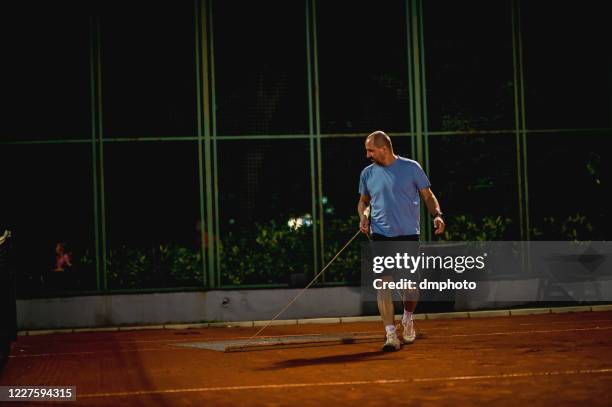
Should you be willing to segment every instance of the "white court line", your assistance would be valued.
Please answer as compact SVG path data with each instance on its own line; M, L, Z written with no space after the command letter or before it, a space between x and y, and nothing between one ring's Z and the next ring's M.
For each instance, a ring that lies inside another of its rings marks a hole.
M173 347L171 348L167 347L162 348L153 348L131 349L122 349L95 351L71 352L54 353L36 354L9 355L9 358L19 358L38 357L61 356L78 356L91 354L112 353L140 352L143 351L155 351L168 350L183 349L180 347Z
M134 396L159 394L210 392L256 390L319 387L357 385L395 384L410 383L438 382L501 379L506 379L530 377L538 377L568 375L589 374L599 374L612 373L612 368L603 368L601 369L593 369L537 372L525 372L489 375L458 376L400 379L363 380L357 381L322 382L308 383L297 383L254 385L214 387L156 390L151 390L124 392L117 392L81 394L77 395L77 398L92 398L113 397Z
M576 322L574 321L547 321L546 324L576 324ZM593 320L585 321L585 323L594 323L607 322L611 322L611 320L607 319L605 320ZM523 323L517 324L522 326L535 325L542 325L542 323L539 323L536 322L532 323ZM499 326L503 326L501 325L496 325Z
M545 330L512 331L506 332L473 333L467 334L457 334L443 335L431 337L433 339L455 337L489 336L507 335L528 334L557 333L564 332L587 331L596 331L612 329L612 326L601 327L597 326L596 327L586 328L573 328L567 329ZM9 358L41 357L74 355L74 356L90 354L111 353L134 352L170 350L186 350L189 348L177 347L171 347L156 348L130 349L121 350L121 349L94 351L37 354L10 355ZM286 335L282 337L300 336L304 336L302 335ZM218 341L233 340L231 339L221 339ZM361 333L371 333L369 332L358 332ZM190 341L181 341L185 343ZM370 331L373 332L380 332L378 331Z
M9 355L9 358L39 357L58 356L74 356L92 354L124 352L149 351L171 350L175 350L179 349L184 350L193 350L185 347L164 347L160 348L146 348L124 349L108 349L96 351L66 352L37 354L29 354ZM240 339L249 339L251 336L239 336L241 337L219 338L190 338L193 340L202 341L211 340L211 342L223 342ZM272 338L285 338L311 336L313 337L326 335L328 334L293 334L291 335L282 335L262 336L258 337L261 339ZM194 342L192 341L187 341L185 337L184 339L170 340L143 341L146 342ZM380 331L360 331L356 332L350 332L357 334L367 334L380 333ZM126 340L126 342L112 342L115 343L133 343ZM92 342L95 343L108 343L106 342ZM86 343L87 346L93 343Z
M125 344L148 343L190 342L200 341L223 342L233 340L248 339L252 336L214 337L203 337L186 335L186 336L180 339L163 339L147 340L125 341L106 341L84 342L83 345L110 344ZM314 337L332 334L372 334L381 333L381 329L374 331L357 331L343 332L321 333L308 333L284 335L264 335L258 336L259 339L280 338L286 338L310 336ZM57 342L66 343L66 341L54 340L56 341L47 341L44 343ZM80 345L80 342L69 342L73 345ZM30 346L30 345L26 344L22 345L24 350ZM443 329L441 328L432 328L435 329Z
M107 343L120 344L155 343L186 342L188 338L194 341L221 341L247 339L251 336L233 336L224 338L222 337L203 337L193 334L188 334L179 339L167 339L135 340L111 340L103 341L85 342L86 345L109 344ZM273 338L282 337L280 338L309 335L317 335L315 334L294 334L290 335L269 335L261 336L260 338ZM454 328L448 327L427 327L426 331L443 330L447 331ZM576 322L570 321L549 321L545 324L576 324ZM605 322L607 323L612 322L608 319L604 320L593 320L583 322L586 324ZM519 326L543 325L541 323L520 323ZM379 333L380 329L376 331L366 331L358 332L356 333L371 334ZM492 325L486 325L490 328L507 326L507 324L494 324ZM65 339L52 340L46 342L48 343L57 342L66 343ZM74 342L75 346L79 344L78 342ZM444 320L438 320L441 322ZM208 328L200 328L204 329Z
M205 341L223 341L245 339L252 338L249 335L245 336L217 337L202 337L192 334L188 334L179 339L163 339L141 340L110 340L104 341L84 342L83 344L89 345L102 344L106 344L110 343L115 344L155 343L182 342ZM285 338L323 335L327 335L330 333L304 333L300 334L274 335L261 335L257 337L262 339L271 338ZM332 332L338 334L347 333L368 334L381 333L382 329L381 330L369 331ZM45 343L67 343L67 340L55 340L45 341ZM82 344L77 341L73 342L68 342L74 345ZM447 330L451 328L427 328L430 329L443 329ZM26 348L29 345L25 344Z
M567 329L545 330L535 330L521 331L499 332L485 333L463 334L453 334L445 336L436 336L436 338L457 337L483 336L508 335L524 334L547 333L571 332L576 331L604 330L612 329L612 326L605 327L601 327L597 326L592 328L573 328Z
M186 338L196 341L219 341L247 339L251 336L234 336L225 338L219 337L209 337L207 336L201 337L196 334L188 334L179 339L123 340L109 340L103 341L85 342L86 345L106 344L110 343L117 344L155 343L186 342ZM305 335L317 335L315 334L295 334L291 335L270 335L260 336L260 338L304 336ZM547 321L544 325L552 324L576 324L576 321ZM453 329L452 327L427 327L426 331L443 330L447 331ZM66 338L60 339L51 339L45 343L67 343ZM608 319L604 320L595 320L585 321L584 324L598 323L603 322L609 323L611 320ZM514 325L522 326L539 325L543 325L542 323L520 323ZM491 324L486 326L490 328L507 326L509 324ZM378 330L376 331L365 331L357 333L372 334L382 332ZM446 320L429 320L442 323ZM80 342L69 342L78 345ZM193 328L206 330L208 328ZM132 332L130 331L118 331L121 332Z

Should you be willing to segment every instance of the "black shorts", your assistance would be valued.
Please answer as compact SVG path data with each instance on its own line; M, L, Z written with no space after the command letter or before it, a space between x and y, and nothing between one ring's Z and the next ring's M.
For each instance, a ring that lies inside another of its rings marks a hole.
M375 233L371 233L371 240L376 241L419 241L419 235L403 235L391 237L389 237L379 234Z
M378 241L409 242L419 242L419 235L403 235L390 237L375 233L372 233L370 236L371 241L378 242ZM420 275L419 270L411 276L405 273L401 273L394 271L384 270L379 276L392 276L394 281L399 281L400 278L408 278L412 277L418 279ZM419 247L417 243L417 245L411 245L410 255L417 256L419 251ZM376 250L372 249L371 253L372 257L377 255Z

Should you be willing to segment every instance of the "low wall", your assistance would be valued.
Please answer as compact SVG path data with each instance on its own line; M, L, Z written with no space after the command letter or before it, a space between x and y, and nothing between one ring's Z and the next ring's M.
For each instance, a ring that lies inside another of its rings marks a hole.
M262 289L252 290L189 292L142 294L122 294L40 299L17 300L18 330L25 330L59 328L101 327L108 326L177 323L192 323L206 321L233 321L268 320L272 318L297 295L300 289ZM362 315L360 288L352 287L309 288L280 318L287 319L350 316Z
M270 320L298 294L301 289L260 289L248 290L135 294L122 294L40 299L17 300L18 330L101 327L129 325L153 325L210 322L225 322ZM428 299L423 295L417 312L469 311L473 310L511 308L526 305L535 306L543 300L540 280L514 280L510 279L482 282L483 290L450 292ZM347 317L378 314L376 302L362 302L360 287L309 288L279 319L323 318L328 317ZM606 298L612 298L612 280L597 283L597 293L606 293ZM565 288L575 291L585 291L586 287L570 285ZM440 309L434 301L445 303L447 309ZM567 304L553 299L552 303L562 306ZM396 311L401 312L401 304L396 303Z

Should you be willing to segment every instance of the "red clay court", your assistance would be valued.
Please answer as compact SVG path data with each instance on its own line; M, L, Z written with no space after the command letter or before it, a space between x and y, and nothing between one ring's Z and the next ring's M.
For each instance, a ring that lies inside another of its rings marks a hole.
M71 405L101 406L120 405L164 406L241 405L503 405L610 405L612 381L612 311L462 319L441 319L416 321L417 329L426 336L394 353L382 353L379 342L327 346L278 349L231 353L177 346L177 344L244 338L253 334L257 328L219 328L69 333L19 337L3 372L0 385L76 385L77 401ZM271 326L264 331L267 336L353 332L379 333L382 328L380 322Z

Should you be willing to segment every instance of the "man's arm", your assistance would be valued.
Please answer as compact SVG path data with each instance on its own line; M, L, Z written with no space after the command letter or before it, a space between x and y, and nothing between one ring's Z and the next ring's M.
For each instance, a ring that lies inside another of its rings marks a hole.
M442 212L438 201L434 194L429 187L421 189L419 192L422 198L425 203L428 210L431 215L434 216L434 226L436 235L441 235L445 229L445 225L444 221L441 216Z
M361 195L358 204L358 213L360 220L360 229L362 233L369 234L369 212L370 196L366 195Z

